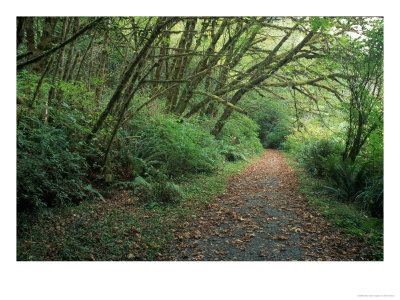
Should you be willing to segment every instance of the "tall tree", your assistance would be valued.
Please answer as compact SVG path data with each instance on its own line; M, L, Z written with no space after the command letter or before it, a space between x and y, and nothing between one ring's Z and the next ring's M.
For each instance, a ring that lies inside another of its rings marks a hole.
M53 34L59 18L55 17L46 17L44 19L40 41L39 40L35 54L35 55L39 55L43 53L52 48L53 38ZM46 64L46 60L40 60L33 65L32 70L39 73L42 72Z
M345 149L343 153L343 159L349 158L354 161L365 143L372 132L382 125L383 117L383 20L377 20L369 24L374 26L358 39L345 41L345 44L340 47L337 53L340 67L346 75L346 84L350 92L349 101L343 104L348 113L348 125L346 139Z

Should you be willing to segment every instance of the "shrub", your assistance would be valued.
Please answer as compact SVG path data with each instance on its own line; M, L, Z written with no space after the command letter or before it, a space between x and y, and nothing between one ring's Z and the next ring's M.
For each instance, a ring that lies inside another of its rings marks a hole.
M157 181L152 184L153 190L154 199L156 202L169 203L175 203L179 202L182 197L183 193L180 187L172 182L170 181Z
M221 141L220 146L221 148L220 153L224 156L227 161L231 161L245 160L246 158L246 156L234 146L228 143L226 143L223 141Z
M222 164L223 156L228 160L237 160L244 159L262 151L262 146L257 137L257 124L248 118L239 117L229 121L218 140L209 132L213 125L208 118L194 118L189 121L180 119L172 115L162 115L154 114L150 119L142 115L126 124L119 132L110 155L111 160L110 167L119 181L118 185L128 189L134 189L134 193L143 200L170 203L179 200L181 193L178 186L170 180L181 180L185 175L202 172L209 173L215 170Z
M288 136L284 144L285 148L300 162L305 170L315 176L323 177L326 184L326 188L332 195L341 200L354 203L365 212L369 213L374 217L383 218L383 140L382 127L372 133L360 153L358 158L354 162L349 159L342 161L343 145L337 141L332 134L320 127L310 125L306 131L295 131L292 135Z
M218 137L220 153L225 156L225 159L229 161L243 160L261 152L263 148L258 137L258 133L259 127L256 122L245 116L241 115L238 115L228 120Z
M298 154L297 152L296 157L303 165L308 172L316 176L322 176L325 166L328 157L333 158L331 157L339 156L341 152L341 145L334 140L330 140L323 138L321 139L315 139L306 141L304 145L300 148Z
M116 154L114 158L117 171L122 170L131 177L151 175L153 169L162 169L166 175L176 177L188 173L211 172L220 165L222 158L218 151L218 144L214 137L202 129L199 125L181 121L175 117L162 115L149 120L142 118L136 120L119 133Z
M337 198L347 202L353 202L359 206L363 211L368 212L375 217L383 217L383 147L378 145L374 147L370 145L359 155L367 158L359 158L354 162L349 159L342 161L343 146L333 138L321 137L320 132L303 133L298 132L287 138L285 145L302 165L306 171L315 176L323 177L326 182L326 189Z
M370 213L374 217L383 217L383 177L377 169L371 169L370 162L363 161L359 160L354 162L349 160L342 161L340 157L328 157L330 158L326 161L324 175L331 185L327 187L337 197L345 201L354 202L363 210Z
M336 196L341 199L346 201L353 202L355 201L357 195L363 190L365 183L365 165L360 164L347 159L348 160L343 161L340 157L336 156L329 156L329 159L326 160L324 174L326 178L327 178L331 185L327 187L329 190L333 191Z
M182 191L180 187L172 182L165 178L165 175L159 175L155 177L149 177L149 181L139 176L131 183L134 188L134 194L142 200L149 202L155 202L167 204L168 203L174 203L178 202L182 197Z
M69 138L70 132L65 127L59 126L57 128L49 124L44 125L42 121L35 117L25 117L19 120L17 130L17 202L19 210L34 209L39 209L48 206L54 206L82 200L86 196L86 191L83 179L85 175L86 163L84 157L80 155L77 151L78 146L71 143Z
M17 98L24 100L22 102L27 105L30 104L30 100L28 101L27 97L31 98L27 95L33 95L40 77L41 76L36 74L26 71L28 70L23 70L17 73Z
M290 134L291 125L288 120L286 115L285 115L279 110L270 108L265 112L260 113L256 115L256 120L260 127L259 132L259 138L264 148L272 148L274 149L281 148L282 144L285 140L286 136Z
M140 176L139 176L135 178L135 179L132 183L132 185L134 189L134 194L143 200L148 201L146 200L150 200L153 198L153 194L152 185L143 178Z
M365 189L357 194L355 199L360 206L365 210L370 212L373 217L383 218L383 194L384 196L383 187L383 177L377 178L373 178L367 180Z

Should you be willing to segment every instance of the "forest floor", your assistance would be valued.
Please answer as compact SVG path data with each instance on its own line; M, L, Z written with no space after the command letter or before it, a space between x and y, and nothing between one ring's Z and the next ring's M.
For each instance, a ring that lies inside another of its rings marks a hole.
M253 261L262 260L270 261L309 260L382 260L382 256L377 258L371 254L378 249L381 254L384 245L381 238L374 244L370 242L374 236L382 237L382 233L371 231L369 222L374 220L357 212L357 218L353 218L354 209L335 201L323 202L323 210L312 201L314 191L299 192L299 187L304 188L304 183L298 183L304 171L296 173L288 165L285 157L278 150L266 150L262 157L249 161L229 162L212 174L198 174L180 184L185 196L180 203L163 206L153 202L148 203L140 199L127 190L116 190L104 200L95 199L68 207L44 211L41 215L18 214L17 239L17 260L97 260L127 261L134 260L158 261L163 260ZM326 211L335 218L328 219Z
M362 255L367 249L366 243L350 234L344 233L334 228L320 212L298 193L298 180L292 169L288 166L282 154L276 150L267 150L262 158L250 165L241 173L231 177L228 188L214 201L209 202L190 225L175 233L175 241L172 245L170 260L197 260L216 261L229 260L253 261L266 260L270 261L311 260L325 261L340 260L362 260Z

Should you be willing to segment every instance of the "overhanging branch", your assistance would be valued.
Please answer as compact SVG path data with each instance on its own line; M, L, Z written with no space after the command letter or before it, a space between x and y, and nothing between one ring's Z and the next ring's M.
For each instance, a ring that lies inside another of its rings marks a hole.
M104 19L104 17L100 17L89 24L80 30L70 38L58 45L36 57L25 62L21 63L17 65L17 70L20 70L30 64L37 62L46 57L50 55L59 49L65 46L76 39L85 32L97 24L102 20Z
M201 91L195 91L192 93L197 94L201 94L211 98L218 101L219 102L231 108L236 111L245 115L247 115L247 112L244 110L234 105L228 101L221 98L215 95L211 94Z

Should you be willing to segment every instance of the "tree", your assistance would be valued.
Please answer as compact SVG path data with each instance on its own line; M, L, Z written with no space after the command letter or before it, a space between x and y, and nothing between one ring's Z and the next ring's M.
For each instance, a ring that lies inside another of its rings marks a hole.
M365 31L365 35L360 36L356 39L348 39L343 42L337 53L339 60L339 66L346 75L346 85L349 91L349 101L343 104L344 109L348 112L348 123L345 147L343 154L343 160L349 158L354 161L365 143L373 131L382 126L383 118L383 21L379 19L372 21L368 25L373 27Z
M354 27L342 23L343 18L334 18L212 17L159 18L155 17L109 18L104 27L97 26L105 18L19 18L17 30L19 49L17 71L33 65L42 71L38 78L36 92L28 97L33 108L41 103L58 111L68 100L79 102L79 97L70 95L69 90L89 95L87 102L78 104L86 115L91 117L86 139L87 143L103 129L100 142L97 147L107 155L118 132L129 118L133 118L138 111L156 101L165 101L160 107L165 113L171 113L187 120L197 114L206 114L212 122L208 130L217 137L234 112L249 114L242 103L248 94L253 92L284 101L293 97L297 126L301 127L301 115L314 104L321 119L320 106L322 100L328 106L337 101L343 101L344 96L339 87L346 80L362 75L354 73L359 66L350 67L358 54L338 59L345 67L332 68L330 64L324 64L324 57L333 60L327 53L349 32L354 31ZM349 104L344 104L343 109L348 110L350 121L346 156L354 157L365 142L372 127L364 126L374 118L367 107L372 98L364 97L364 109L358 105L359 100L355 100L361 85L350 80L353 97ZM48 100L40 100L40 90L48 88ZM379 97L381 89L378 82L372 93ZM358 48L360 58L368 45ZM102 99L105 90L112 95L109 99ZM106 73L108 81L104 81Z

